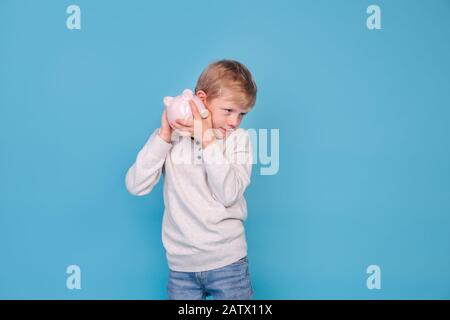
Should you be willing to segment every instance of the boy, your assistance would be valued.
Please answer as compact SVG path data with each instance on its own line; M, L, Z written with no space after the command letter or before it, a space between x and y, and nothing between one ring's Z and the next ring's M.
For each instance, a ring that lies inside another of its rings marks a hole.
M201 74L196 85L195 92L209 111L209 116L202 120L194 103L190 104L194 117L193 121L177 119L173 124L175 130L169 125L165 111L162 113L161 127L155 130L137 156L135 163L129 169L126 176L126 187L131 194L141 196L149 193L164 174L164 199L165 207L163 219L162 238L169 267L169 278L167 288L169 299L196 300L211 296L215 299L252 299L254 293L251 285L247 255L247 247L243 223L247 216L247 206L243 194L250 181L252 165L252 155L250 139L247 131L238 128L243 118L255 105L257 88L250 71L241 63L231 60L220 60L209 65ZM178 130L191 133L190 137L177 134Z

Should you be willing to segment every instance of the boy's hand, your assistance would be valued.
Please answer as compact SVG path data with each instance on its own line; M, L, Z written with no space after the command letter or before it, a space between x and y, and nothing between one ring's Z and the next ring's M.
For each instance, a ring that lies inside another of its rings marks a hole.
M194 117L194 119L192 120L177 119L173 124L175 128L183 131L190 132L193 137L198 140L202 142L203 149L204 148L211 143L215 142L216 140L212 127L211 111L207 118L201 118L201 116L196 105L192 99L189 103Z
M165 109L164 111L161 118L161 125L159 133L160 137L168 143L171 143L171 139L173 130L170 126L167 117Z

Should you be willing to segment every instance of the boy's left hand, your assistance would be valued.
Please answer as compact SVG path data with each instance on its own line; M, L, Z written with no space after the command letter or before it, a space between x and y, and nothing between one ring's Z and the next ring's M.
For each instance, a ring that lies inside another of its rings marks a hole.
M209 112L208 117L202 118L194 101L190 99L189 103L193 114L194 119L190 120L178 119L173 123L174 127L182 131L190 132L193 137L198 140L202 142L202 147L204 148L211 143L215 142L216 140L212 126L211 112Z

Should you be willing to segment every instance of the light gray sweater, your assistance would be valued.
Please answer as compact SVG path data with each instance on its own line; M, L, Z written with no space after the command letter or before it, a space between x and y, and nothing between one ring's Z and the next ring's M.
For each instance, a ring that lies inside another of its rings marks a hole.
M132 195L142 196L150 193L163 174L164 176L164 201L165 205L162 230L162 239L170 269L175 271L200 272L222 267L234 262L247 255L247 247L244 227L243 223L247 216L247 206L243 194L250 181L253 160L249 133L243 129L237 129L224 140L217 140L203 149L200 142L190 137L174 136L170 144L159 137L159 128L154 131L138 154L135 162L129 169L126 176L126 188Z

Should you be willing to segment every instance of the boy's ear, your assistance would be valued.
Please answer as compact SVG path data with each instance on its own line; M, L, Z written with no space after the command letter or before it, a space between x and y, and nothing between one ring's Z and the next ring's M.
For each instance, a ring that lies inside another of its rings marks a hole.
M196 94L205 105L206 107L207 94L202 90L198 90L196 93Z

